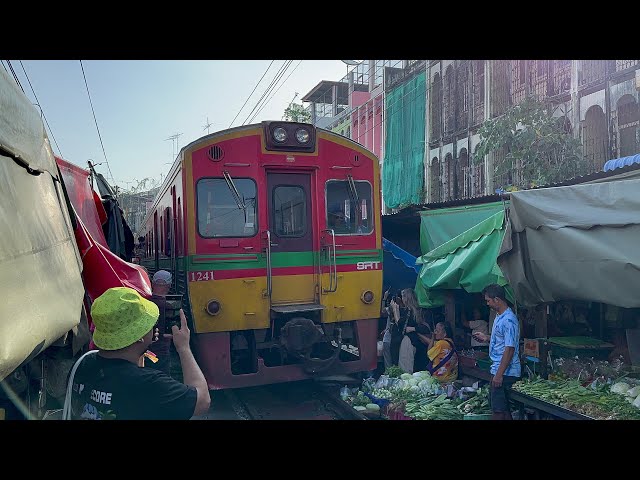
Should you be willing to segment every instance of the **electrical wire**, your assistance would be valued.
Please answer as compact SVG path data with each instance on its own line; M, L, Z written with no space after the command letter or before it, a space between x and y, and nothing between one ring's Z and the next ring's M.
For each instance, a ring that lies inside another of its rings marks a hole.
M269 95L276 84L293 61L291 60L286 60L275 75L271 82L260 98L257 102L254 107L246 118L242 125L245 125L252 116L254 112L260 106L264 99Z
M290 77L295 71L301 63L302 61L301 59L298 63L285 79L280 85L278 88L268 100L263 104L250 121L251 123L255 117L261 112L266 105L270 102L280 89L287 81Z
M14 70L10 60L6 60L6 61L13 76L15 81L22 91L26 94L23 87L22 87L21 83L18 78L17 75Z
M94 120L98 134L107 166L110 175L115 187L115 180L112 174L104 146L99 129L96 117L89 90L87 81L82 62L80 59L80 63L85 84L90 103L92 112L93 114Z
M22 61L20 61L21 66L31 89L38 106L39 107L46 125L59 153L60 157L64 157L52 131L51 127L49 125L45 115L44 110L39 101L36 94L33 86L31 83L28 75Z
M244 108L247 103L266 74L275 60L272 60L260 79L255 86L251 93L247 98L247 99L230 124L228 128L232 128L231 127L236 119Z

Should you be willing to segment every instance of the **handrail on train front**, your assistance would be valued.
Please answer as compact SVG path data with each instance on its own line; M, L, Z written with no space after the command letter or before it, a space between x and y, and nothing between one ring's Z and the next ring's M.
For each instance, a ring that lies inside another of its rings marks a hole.
M328 289L323 289L324 293L329 293L337 291L338 282L337 275L336 245L335 237L335 233L333 229L326 229L322 232L329 232L332 237L332 243L330 247L329 251L333 253L333 259L330 258L329 267L330 280L330 284ZM332 262L333 264L333 270L332 267Z
M271 250L271 235L269 230L266 230L267 240L266 254L267 272L267 294L270 300L272 295L272 273Z

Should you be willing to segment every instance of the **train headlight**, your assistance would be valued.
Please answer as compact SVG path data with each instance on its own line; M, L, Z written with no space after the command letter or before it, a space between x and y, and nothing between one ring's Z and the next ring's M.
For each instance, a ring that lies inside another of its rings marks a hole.
M273 137L275 141L279 143L283 143L286 141L287 137L287 133L285 129L281 127L279 127L273 130Z
M309 140L310 139L310 135L308 131L304 128L300 128L296 130L296 138L298 142L302 144L306 144Z
M216 300L211 300L207 303L206 308L206 312L210 315L214 316L218 314L220 310L221 306L220 303Z
M363 303L367 304L371 304L374 300L374 295L372 291L368 290L361 295L361 299Z

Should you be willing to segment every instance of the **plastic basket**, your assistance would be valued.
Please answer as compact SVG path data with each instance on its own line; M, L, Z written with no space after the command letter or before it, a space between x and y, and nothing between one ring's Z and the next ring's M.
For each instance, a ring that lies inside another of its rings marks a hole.
M491 420L492 416L492 414L465 414L463 418L463 420Z

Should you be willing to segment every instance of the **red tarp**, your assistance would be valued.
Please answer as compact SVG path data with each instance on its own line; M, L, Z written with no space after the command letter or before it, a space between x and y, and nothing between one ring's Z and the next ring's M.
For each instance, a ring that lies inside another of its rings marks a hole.
M123 286L133 288L146 298L150 298L152 292L149 278L147 272L141 266L126 262L109 250L102 228L102 223L106 221L107 215L98 196L90 184L88 171L57 157L56 157L71 203L75 211L78 225L75 231L76 240L83 262L83 279L88 296L92 301L109 288Z

